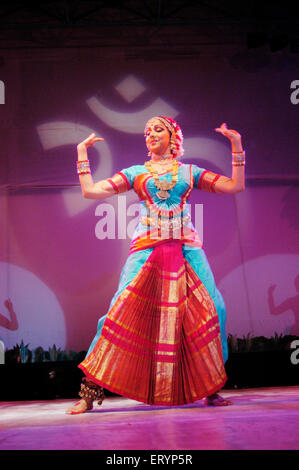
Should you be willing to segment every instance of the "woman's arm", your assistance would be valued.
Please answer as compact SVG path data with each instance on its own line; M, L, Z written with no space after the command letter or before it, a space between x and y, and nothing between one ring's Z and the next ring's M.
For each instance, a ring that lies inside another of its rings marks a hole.
M88 168L88 159L87 148L93 144L98 141L103 141L104 139L95 137L95 134L91 134L89 137L82 142L78 144L77 148L78 158L78 166L80 166L80 162L85 162L87 167L85 172L79 173L79 178L83 197L90 199L104 199L115 194L115 191L112 185L106 180L102 180L94 184L92 177Z
M218 193L222 193L233 194L245 190L245 164L243 165L232 165L232 174L231 178L222 175L213 183L214 192ZM223 123L220 128L215 128L216 131L221 133L231 141L232 148L232 152L243 152L241 140L241 135L237 132L233 130L227 129L226 123Z
M221 175L218 179L214 184L214 192L219 193L234 194L238 192L244 191L245 187L245 179L244 174L245 176L244 166L233 166L232 171L232 176L231 178Z

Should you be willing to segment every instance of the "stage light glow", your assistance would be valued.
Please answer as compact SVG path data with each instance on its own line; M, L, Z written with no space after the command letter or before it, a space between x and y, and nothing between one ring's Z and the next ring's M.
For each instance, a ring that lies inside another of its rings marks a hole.
M182 160L187 158L191 160L199 160L199 162L206 161L212 163L218 168L222 170L226 176L231 176L231 152L228 147L225 143L221 143L215 140L209 138L199 137L185 137L184 140L184 155L182 156ZM199 163L198 166L202 166Z
M46 123L38 126L37 131L44 149L48 150L65 145L74 145L74 165L76 157L75 149L77 144L93 132L98 135L96 131L88 127L69 122L58 121ZM105 140L92 148L98 155L98 162L92 161L91 164L94 180L97 181L110 177L112 173L112 156L109 146ZM76 190L72 189L63 190L63 197L68 212L71 217L76 215L85 210L93 204L95 200L89 200L83 198L80 190ZM74 172L74 167L69 170ZM106 138L101 134L104 139Z
M133 75L129 75L123 79L115 88L123 98L125 100L129 103L133 102L133 101L141 95L146 89L140 81L136 79Z
M299 297L295 287L295 281L298 274L299 256L287 254L274 254L259 257L246 262L233 270L218 283L219 289L223 295L227 309L227 332L242 337L250 332L254 336L262 335L268 337L274 336L275 333L299 335L298 321L299 309ZM273 314L269 301L269 289L272 285L276 285L273 295L274 303L276 307L285 301L286 310L279 314Z
M173 107L171 106L161 98L157 98L152 104L141 110L136 112L123 112L115 111L105 106L100 100L95 97L92 97L87 100L87 104L95 115L107 125L114 129L131 134L136 134L143 133L144 131L145 124L150 117L163 114L175 117L180 113Z
M9 314L4 305L8 297L11 301L17 318L18 328L12 331L0 326L0 338L8 349L18 344L23 340L25 344L29 344L29 349L33 349L39 346L47 349L55 344L58 348L65 349L66 341L66 330L64 313L57 299L51 290L34 274L20 267L0 261L0 314L9 318Z

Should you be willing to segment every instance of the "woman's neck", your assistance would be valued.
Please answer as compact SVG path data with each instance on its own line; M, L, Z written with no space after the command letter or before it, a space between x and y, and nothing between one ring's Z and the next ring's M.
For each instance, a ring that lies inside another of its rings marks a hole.
M152 163L155 163L163 165L169 164L173 162L173 156L170 154L159 155L153 154L151 158Z

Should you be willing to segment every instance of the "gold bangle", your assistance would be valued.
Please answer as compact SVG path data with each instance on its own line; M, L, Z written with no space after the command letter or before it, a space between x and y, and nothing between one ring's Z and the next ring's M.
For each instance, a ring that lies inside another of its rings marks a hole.
M88 159L83 161L77 161L77 172L79 175L82 174L86 174L90 173L90 167Z
M245 151L239 153L233 152L232 153L232 161L235 162L240 162L245 161Z

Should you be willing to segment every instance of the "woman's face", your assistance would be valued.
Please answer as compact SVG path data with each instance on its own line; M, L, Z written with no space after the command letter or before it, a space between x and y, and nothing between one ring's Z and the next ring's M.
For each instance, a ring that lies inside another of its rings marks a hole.
M146 145L149 151L154 155L161 156L170 153L170 133L163 123L158 119L151 119L147 124L145 131L145 135Z

